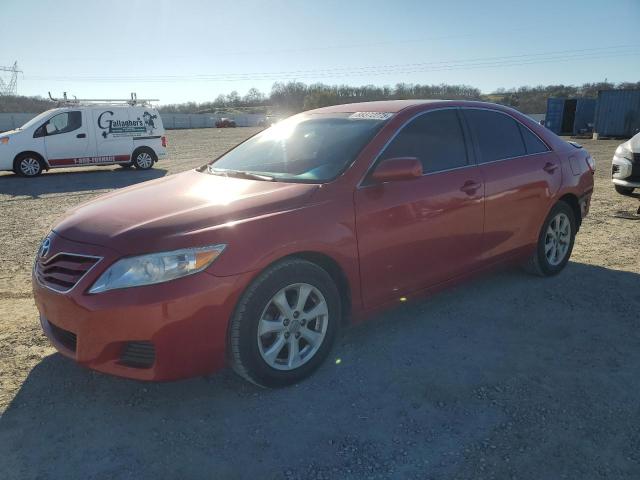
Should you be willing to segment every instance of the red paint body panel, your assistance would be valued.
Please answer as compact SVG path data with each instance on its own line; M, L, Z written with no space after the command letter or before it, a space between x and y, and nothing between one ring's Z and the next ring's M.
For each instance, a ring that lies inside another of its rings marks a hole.
M103 257L69 293L57 293L33 280L34 298L43 319L43 328L56 347L64 354L89 367L107 373L145 380L166 380L210 373L221 367L225 361L228 322L241 295L260 272L280 258L305 252L320 254L336 262L349 287L353 318L357 321L370 311L394 304L400 297L434 291L502 262L518 260L532 252L543 220L558 198L568 194L580 199L583 215L587 212L594 179L586 164L587 152L573 147L523 115L508 108L476 102L397 101L327 107L314 112L388 112L394 114L342 175L326 184L267 182L223 177L190 171L118 190L73 209L53 230L50 253L66 252ZM527 126L548 144L552 152L430 174L411 180L373 184L365 182L373 162L399 129L415 115L435 108L465 106L489 108L505 112ZM107 267L124 256L220 243L228 244L222 255L206 271L166 283L88 295L87 290ZM118 362L125 341L151 341L156 348L156 360L151 368L130 368ZM78 336L75 353L55 339L48 322ZM550 163L559 167L550 173L544 167Z
M473 181L480 185L482 181L477 166L470 167L432 175L425 175L415 180L362 187L355 194L356 211L364 303L366 308L371 308L399 297L452 278L461 274L478 262L481 252L483 224L483 198L480 190L470 195L460 190L466 182Z

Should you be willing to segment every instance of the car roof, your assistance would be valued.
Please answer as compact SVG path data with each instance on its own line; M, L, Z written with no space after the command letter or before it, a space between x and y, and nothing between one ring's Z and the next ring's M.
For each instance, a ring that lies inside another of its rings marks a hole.
M398 100L378 101L354 103L335 105L316 109L310 111L316 113L342 113L365 112L377 112L396 113L406 108L419 105L442 102L450 102L447 100L420 100L413 99L409 100Z
M396 100L365 102L337 105L320 108L306 112L304 113L343 113L366 112L381 112L394 114L406 109L429 105L434 106L445 105L475 107L487 107L498 110L509 111L513 109L500 105L488 102L477 101L459 100L425 99L411 99L409 100Z

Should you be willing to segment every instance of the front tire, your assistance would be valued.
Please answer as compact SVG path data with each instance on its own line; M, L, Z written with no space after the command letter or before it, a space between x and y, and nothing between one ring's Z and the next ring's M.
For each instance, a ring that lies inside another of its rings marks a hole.
M229 327L229 347L232 366L239 375L258 385L266 387L279 387L299 382L317 369L327 356L333 344L341 319L341 304L337 288L330 275L316 264L296 258L282 261L268 268L251 284L238 303Z
M157 156L153 150L149 148L138 148L134 153L132 157L133 158L132 163L137 169L142 170L147 170L152 168L154 164L157 160Z
M622 195L629 196L633 194L634 188L630 187L626 187L619 185L615 184L614 187L617 193L618 193Z
M30 153L23 153L16 158L14 162L14 172L19 175L25 177L35 177L40 175L44 169L44 161L39 157Z
M531 273L540 276L550 276L558 274L568 263L574 244L577 227L577 223L573 209L565 201L558 201L545 220L540 232L536 249L526 265L526 269Z

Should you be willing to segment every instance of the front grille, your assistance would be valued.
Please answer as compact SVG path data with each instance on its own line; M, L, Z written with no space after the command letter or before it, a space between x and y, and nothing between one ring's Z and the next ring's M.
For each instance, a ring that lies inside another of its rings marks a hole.
M36 261L35 272L38 282L47 287L60 292L66 292L73 288L78 282L100 259L96 257L64 253L60 253L47 260L39 258Z
M77 342L77 338L76 334L70 331L61 328L49 322L50 327L55 340L70 350L74 352L76 351Z
M127 366L135 368L148 368L152 367L155 361L155 348L152 342L129 342L125 344L120 357L120 363Z

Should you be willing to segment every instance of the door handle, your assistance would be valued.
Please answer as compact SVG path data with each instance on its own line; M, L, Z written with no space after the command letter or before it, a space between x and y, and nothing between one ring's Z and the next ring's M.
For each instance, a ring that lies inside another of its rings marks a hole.
M86 138L86 134L84 133L79 133L81 134L77 134L76 137L77 138Z
M558 166L557 164L554 164L550 162L547 162L543 168L547 173L552 174L557 170Z
M474 181L469 180L464 183L464 185L459 189L463 192L470 196L475 194L477 190L481 187L481 184Z

